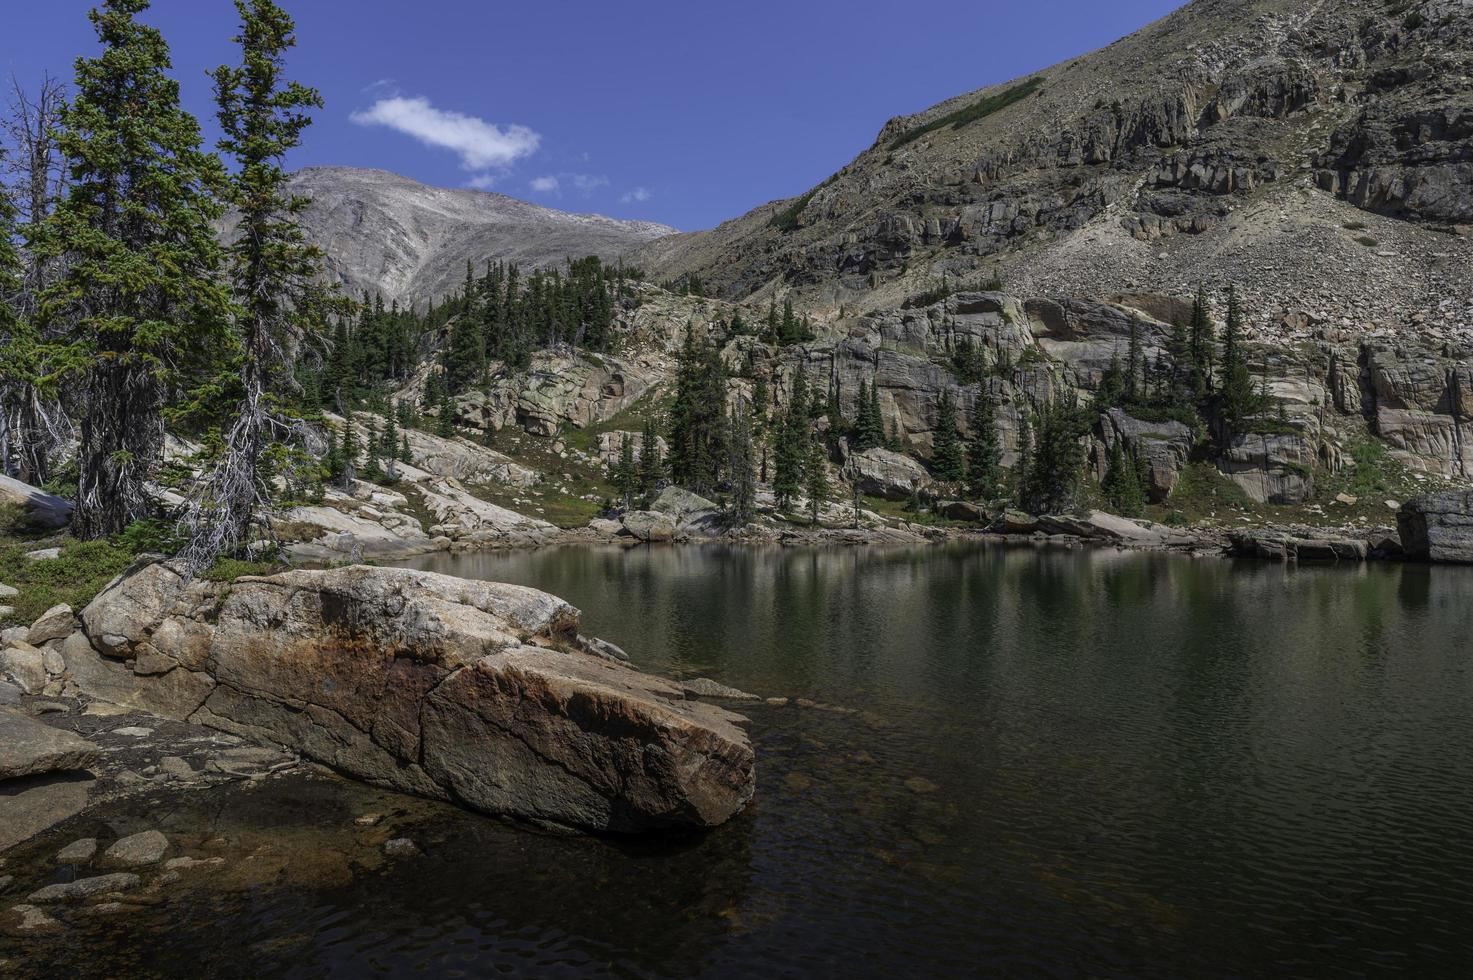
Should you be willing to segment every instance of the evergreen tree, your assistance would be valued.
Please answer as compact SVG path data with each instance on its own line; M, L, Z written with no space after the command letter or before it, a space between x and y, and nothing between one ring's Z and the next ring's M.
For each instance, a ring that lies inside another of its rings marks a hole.
M1087 449L1082 441L1093 423L1088 413L1081 411L1071 396L1056 400L1039 414L1032 464L1025 483L1025 507L1032 513L1064 513L1073 507L1076 500Z
M453 393L460 393L473 387L481 378L486 368L486 348L483 330L484 324L484 312L481 307L478 284L475 280L471 263L467 261L465 281L463 286L461 311L452 324L444 362L448 385Z
M673 482L697 493L706 494L712 492L720 481L727 453L726 369L719 350L690 329L677 362L675 399L671 411L670 434L670 470Z
M1190 392L1198 403L1202 402L1211 391L1213 383L1213 364L1215 349L1215 332L1208 306L1205 288L1199 287L1193 306L1189 335L1190 366L1189 377Z
M944 389L939 399L935 434L933 442L933 465L937 478L946 482L959 482L965 477L965 454L963 445L957 430L955 403L949 389Z
M661 453L656 425L653 419L648 419L642 430L638 468L638 491L642 498L649 499L658 489L666 474L666 465Z
M1187 326L1178 321L1174 323L1165 349L1158 359L1158 372L1163 389L1162 400L1171 406L1180 407L1190 404L1192 395L1193 374L1192 361L1192 344Z
M1095 393L1094 404L1097 413L1103 413L1112 408L1118 407L1127 400L1126 393L1128 382L1120 363L1118 353L1114 353L1110 363L1102 375L1100 383Z
M1139 323L1133 318L1131 322L1123 395L1126 404L1134 405L1143 401L1142 385L1145 366Z
M344 433L341 450L342 456L342 465L340 473L340 486L343 490L351 492L353 483L356 478L357 464L360 447L351 415L344 418Z
M386 414L384 427L381 439L381 455L385 462L385 473L391 479L397 479L398 474L397 466L400 444L400 433L398 429L398 420L397 403L394 403Z
M397 450L399 462L406 464L412 463L412 458L410 446L406 434L401 433Z
M992 403L985 390L979 393L974 403L970 424L971 432L967 447L967 491L972 498L988 502L997 496L1000 479L1000 452Z
M775 470L773 486L776 503L779 509L786 510L802 491L808 454L809 424L804 396L803 379L801 372L795 379L793 396L777 430L774 457Z
M826 501L829 491L826 454L823 443L820 439L812 437L809 441L804 468L804 492L808 499L811 523L816 525L823 505Z
M236 240L228 249L228 267L236 304L235 326L242 354L236 373L241 396L221 450L207 475L197 486L183 522L189 542L181 556L187 567L198 572L243 543L258 508L269 500L269 473L262 472L262 458L270 428L287 428L285 398L296 390L294 360L307 337L323 333L327 313L321 281L322 253L306 239L296 219L309 200L289 194L283 160L311 121L305 111L323 105L317 91L283 79L285 53L295 45L294 22L273 0L235 0L242 27L234 40L242 49L240 66L221 66L212 73L222 137L218 147L238 165L224 185L223 197L240 215Z
M1102 491L1116 513L1128 517L1138 517L1143 511L1145 503L1143 484L1136 460L1122 451L1122 440L1117 438L1111 447L1106 473L1101 485Z
M730 421L731 445L728 469L731 487L729 510L730 521L735 526L744 526L752 520L755 503L755 482L753 468L752 424L750 415L734 407Z
M228 328L230 299L219 275L222 253L211 224L222 212L211 192L221 184L224 172L217 159L202 151L198 122L181 107L167 45L159 31L134 19L149 6L146 0L107 0L89 15L104 49L100 56L78 59L75 92L62 114L58 145L67 161L69 192L48 219L34 246L43 261L67 260L65 276L46 290L42 316L59 334L50 351L57 373L81 375L83 411L78 458L80 477L72 528L84 540L112 534L153 513L148 485L162 457L164 408L172 390L193 390L178 410L201 412L220 408L219 367L234 352Z
M640 475L635 459L633 444L626 434L621 436L619 457L613 469L611 482L620 495L626 508L630 506L633 497L640 489Z
M327 425L327 448L324 461L327 479L336 482L341 479L344 464L343 451L338 439L336 429Z
M1230 289L1222 355L1222 373L1219 416L1225 443L1242 431L1246 420L1262 411L1267 403L1261 391L1256 387L1250 374L1241 336L1242 315L1236 287Z
M1025 408L1020 416L1017 450L1017 457L1013 470L1016 504L1026 511L1031 503L1029 496L1034 464L1033 453L1031 413Z
M438 412L436 430L436 434L443 438L453 438L456 433L455 408L448 386L444 384L442 378L442 382L438 387Z

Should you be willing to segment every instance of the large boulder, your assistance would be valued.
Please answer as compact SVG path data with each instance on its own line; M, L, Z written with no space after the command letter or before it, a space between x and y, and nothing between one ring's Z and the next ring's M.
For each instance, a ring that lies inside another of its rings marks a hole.
M1243 489L1252 500L1258 503L1295 504L1308 499L1314 489L1313 474L1318 457L1309 435L1295 431L1270 433L1243 433L1233 437L1225 453L1217 462L1218 469Z
M675 522L670 516L654 511L631 511L623 515L621 520L628 533L638 540L647 543L657 543L673 541L675 533Z
M0 504L16 508L19 513L21 522L24 526L35 529L54 530L67 526L71 518L72 504L62 499L16 479L0 473Z
M650 505L650 510L669 516L673 521L677 531L686 532L708 533L719 529L723 516L720 506L708 499L678 487L672 486L664 489Z
M1403 551L1407 557L1416 560L1442 562L1473 563L1473 491L1453 491L1415 498L1403 504L1398 513L1398 527Z
M1137 419L1116 408L1111 408L1105 415L1102 429L1107 447L1113 447L1118 441L1130 455L1141 463L1145 473L1147 494L1152 502L1159 503L1166 500L1174 489L1189 458L1193 443L1193 433L1189 426L1174 420L1153 422Z
M717 825L738 811L754 791L754 756L739 716L686 698L683 689L602 656L596 643L578 634L579 612L565 602L537 590L408 570L358 566L239 579L227 585L181 579L153 564L124 575L93 600L81 616L89 635L142 690L170 684L180 674L208 679L203 701L186 716L193 722L280 744L365 781L434 798L450 799L484 812L615 833ZM71 670L85 691L92 675Z
M1088 540L1121 542L1141 546L1160 546L1168 542L1169 530L1163 526L1122 517L1094 509L1083 515L1045 515L1037 518L1038 529L1047 534L1073 536Z
M95 761L98 751L93 744L70 732L48 726L10 710L0 708L0 781L57 772L84 769Z
M874 448L850 455L843 468L843 476L851 482L857 482L861 493L893 500L903 500L930 484L930 477L922 465L913 458L881 448Z

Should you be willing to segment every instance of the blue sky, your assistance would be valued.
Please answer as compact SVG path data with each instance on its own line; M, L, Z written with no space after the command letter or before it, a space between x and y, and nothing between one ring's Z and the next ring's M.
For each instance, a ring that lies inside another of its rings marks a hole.
M769 200L800 194L868 147L885 121L969 90L1021 75L1106 44L1179 6L1176 0L976 0L671 2L667 0L496 2L492 0L280 0L298 21L300 45L292 60L292 76L321 89L328 104L290 164L381 167L441 186L479 186L561 208L660 221L687 230L709 227ZM97 46L85 16L91 0L6 3L0 67L28 83L46 69L69 79L74 56ZM214 133L205 69L230 58L235 15L231 0L156 0L146 18L161 28L172 45L186 103Z

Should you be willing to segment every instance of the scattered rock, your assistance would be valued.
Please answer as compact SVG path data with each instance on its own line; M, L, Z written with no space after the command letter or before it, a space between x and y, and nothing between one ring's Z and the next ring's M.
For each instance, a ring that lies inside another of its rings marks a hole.
M58 547L47 548L34 550L26 553L26 557L31 560L49 560L59 558L61 549Z
M386 856L397 858L413 857L419 855L421 851L414 841L407 838L397 838L387 841L383 846L383 851Z
M57 852L54 859L55 863L62 865L83 865L91 863L98 850L98 841L94 838L84 838L73 842Z
M923 777L917 776L913 776L906 779L904 782L905 787L912 792L918 794L928 794L936 792L939 788L937 784Z
M760 700L759 696L722 684L709 678L701 677L682 682L682 686L689 695L697 697L707 697L734 700Z
M26 694L39 694L43 689L47 681L44 654L29 643L19 642L0 651L0 673L8 674L21 688Z
M31 625L26 641L34 647L39 647L52 640L59 640L71 634L75 627L75 618L72 608L63 602L52 607L45 612Z
M378 813L369 813L357 817L354 822L357 826L366 827L372 827L377 825L382 819L382 815Z
M672 519L666 515L651 511L634 511L624 514L621 520L626 530L637 540L648 543L668 542L673 539L675 532L675 525Z
M28 898L28 902L39 903L80 900L100 894L128 891L139 886L141 880L137 874L119 872L46 886L32 893Z
M159 863L167 852L169 843L165 835L155 829L120 839L110 846L103 855L103 862L107 865L117 867L142 867Z
M41 909L29 904L20 904L10 908L7 915L0 919L0 931L19 937L60 933L63 929L60 923Z
M163 866L166 872L175 872L222 866L225 862L224 857L197 858L189 856L182 856L166 860Z

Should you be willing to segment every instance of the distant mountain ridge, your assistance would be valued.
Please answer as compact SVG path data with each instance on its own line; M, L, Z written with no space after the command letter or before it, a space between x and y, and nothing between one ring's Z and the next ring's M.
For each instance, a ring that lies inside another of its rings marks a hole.
M433 187L387 171L342 167L312 167L291 175L291 191L312 201L300 220L308 238L325 251L327 270L353 299L365 292L382 294L385 300L420 306L460 289L467 260L480 268L488 260L514 261L526 268L560 265L565 258L593 255L612 261L644 242L676 233L676 229L661 224L555 210L493 192Z
M804 195L763 205L714 229L658 239L638 249L631 259L664 280L697 275L709 292L731 299L789 294L812 311L880 309L938 285L942 277L979 285L998 278L1023 294L1096 297L1151 291L1183 296L1198 285L1240 285L1256 322L1267 327L1283 318L1393 326L1423 320L1452 326L1473 323L1467 304L1473 271L1473 0L1198 0L1095 52L888 121L870 148Z

